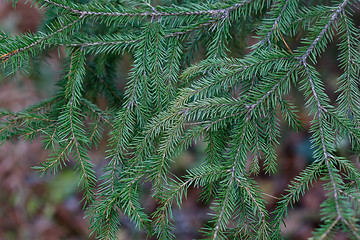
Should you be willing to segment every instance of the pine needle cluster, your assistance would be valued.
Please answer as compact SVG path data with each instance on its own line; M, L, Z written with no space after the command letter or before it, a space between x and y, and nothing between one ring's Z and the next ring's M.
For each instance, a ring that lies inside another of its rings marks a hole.
M201 230L206 239L282 239L281 226L289 208L303 196L315 181L323 180L328 198L321 204L322 224L313 232L313 239L330 239L339 231L347 232L349 239L360 239L359 201L360 173L354 162L338 154L341 141L348 140L355 155L360 151L360 94L359 90L360 58L359 29L354 22L354 16L360 4L359 0L337 0L332 2L293 0L267 0L185 1L109 0L82 2L67 0L34 0L33 5L44 9L45 15L41 31L13 37L5 33L1 34L0 48L1 68L5 76L31 69L31 61L54 49L65 49L66 54L63 78L57 82L58 90L54 96L18 112L1 110L0 141L5 142L19 137L29 141L39 141L52 152L48 159L35 169L44 174L55 173L70 161L74 161L81 178L84 201L92 228L99 239L117 239L117 233L121 229L120 216L125 215L140 229L146 231L149 236L164 240L175 239L172 209L181 206L189 187L201 188L201 198L210 204L212 220ZM302 92L311 122L310 132L315 161L307 166L290 184L286 192L279 200L275 212L268 212L262 192L253 177L261 170L271 175L278 169L277 154L282 123L297 131L303 127L291 97L293 90ZM318 72L317 65L328 45L337 41L339 67L343 74L337 78L337 100L331 101L325 89L327 83ZM175 158L199 140L207 143L205 159L182 176L177 176L169 170ZM108 140L107 163L99 177L89 156L89 150L95 148L104 137L104 131L111 131ZM118 88L117 67L122 54L132 55L133 61L125 91ZM140 187L145 182L151 183L151 197L159 203L155 212L144 211L139 198ZM108 109L103 111L97 104L95 95L106 99ZM244 42L250 38L257 39L246 51L241 51Z

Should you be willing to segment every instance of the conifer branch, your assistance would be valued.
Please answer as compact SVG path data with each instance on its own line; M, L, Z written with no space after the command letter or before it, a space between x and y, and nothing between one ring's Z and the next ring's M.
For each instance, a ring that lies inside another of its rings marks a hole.
M58 44L62 46L86 48L95 47L104 47L114 45L123 46L124 50L126 48L132 48L135 44L140 42L144 40L145 39L140 36L130 36L126 37L114 35L115 36L109 36L110 39L106 41L102 40L98 38L95 38L80 40L84 42L76 43L70 43ZM203 23L202 23L192 27L187 27L183 29L182 28L173 30L163 36L164 39L168 38L179 37L193 32L212 25L215 21L211 21ZM124 38L124 40L117 40L115 41L111 40L115 37L116 38ZM88 51L92 52L95 50L89 50ZM101 38L105 38L107 37L103 37Z
M248 195L251 199L253 203L253 204L257 206L257 209L261 215L261 220L263 224L266 224L266 214L263 209L263 206L260 206L257 199L256 198L253 194L253 193L249 188L249 186L246 186L243 179L236 178L236 180L240 187L244 189L247 193Z
M319 34L314 40L304 54L304 55L301 56L300 60L303 62L307 61L306 60L314 49L315 47L321 39L322 38L323 38L325 34L329 29L334 22L338 19L340 15L344 10L344 9L348 3L348 0L344 0L338 7L336 11L333 13L329 20L323 28Z
M283 16L283 12L285 11L289 4L289 2L292 0L286 0L286 1L274 22L271 28L266 37L261 40L259 44L261 46L265 44L267 42L270 47L271 45L270 38L272 34L273 34L277 27L280 20Z
M77 47L86 48L84 47L96 46L113 45L126 45L139 42L142 40L138 38L136 39L131 40L115 41L111 41L107 42L103 41L99 41L80 43L75 43L63 44L64 46Z
M339 48L345 53L339 57L342 63L342 67L345 71L343 75L339 77L339 81L341 94L339 96L337 100L339 104L339 110L343 112L348 115L350 113L352 118L354 118L355 122L359 121L358 113L359 99L359 90L357 86L356 80L359 76L360 73L359 66L360 53L353 48L359 44L359 40L354 37L360 32L358 30L354 32L354 28L353 24L343 9L342 14L343 23L340 23L340 27L344 28L339 30L344 32L341 39L342 43Z
M287 194L281 197L282 200L280 201L276 211L276 220L274 221L275 225L274 228L277 229L279 228L283 220L282 220L287 211L288 206L294 203L296 199L298 199L299 195L304 193L308 186L312 184L319 176L323 172L321 171L325 164L324 160L319 160L321 161L315 162L302 171L289 186ZM279 229L275 231L280 231Z
M111 121L108 120L108 116L103 112L99 111L99 109L95 109L91 106L87 100L83 99L78 102L80 103L87 108L95 115L99 118L98 119L103 121L110 125L113 130L114 126Z
M61 150L60 149L60 153L56 152L54 155L54 157L46 161L42 164L40 165L43 166L39 169L42 171L42 174L46 175L48 171L53 171L53 173L54 175L57 170L57 166L60 166L61 164L62 159L64 164L68 150L73 142L71 141L69 141L65 147Z
M210 239L281 239L281 226L289 207L299 200L320 177L325 180L326 199L322 204L322 224L313 232L314 238L325 239L339 231L346 231L352 238L359 239L358 223L360 172L354 163L342 156L343 139L349 139L349 149L358 155L360 144L359 120L360 116L360 96L358 80L360 72L359 29L355 26L353 12L355 7L350 0L344 0L326 7L315 1L303 7L298 0L282 0L272 3L262 0L232 0L225 2L194 3L186 1L178 5L172 5L173 1L157 1L155 5L147 1L127 1L117 4L92 2L84 4L60 0L36 0L37 4L45 7L47 33L25 34L14 38L4 33L0 37L0 58L6 74L21 69L37 69L37 64L31 64L28 59L39 55L38 51L61 45L71 52L66 59L65 77L58 82L55 96L19 112L0 111L0 143L22 137L30 142L37 140L52 151L48 160L35 167L43 175L56 172L70 161L76 162L92 228L99 239L116 240L121 227L121 219L125 214L136 227L147 231L148 237L163 240L178 239L173 215L173 207L182 207L190 187L201 188L200 198L206 204L211 203L212 218L203 231ZM306 99L307 115L311 117L310 128L314 162L305 168L290 184L285 194L278 198L262 192L250 174L271 174L279 168L277 158L278 140L285 123L295 131L306 131L302 127L303 112L297 112L304 107L296 105L298 87ZM321 79L317 66L319 58L334 39L338 39L338 66L343 72L338 80L336 104L332 104L326 90L326 79ZM196 161L197 166L181 175L180 171L173 171L174 161L184 151L193 146L197 149L198 142L206 146L205 157ZM100 143L107 140L106 165L98 174L89 156L90 148L96 148ZM151 185L149 197L159 204L154 213L142 208L142 182ZM239 42L255 37L260 40L249 47L254 51L247 52ZM274 212L267 211L266 195L278 201ZM127 66L118 68L130 58L131 70L127 73ZM110 130L110 138L106 137L106 130ZM126 84L124 94L119 90ZM291 46L301 46L292 51Z
M219 215L214 229L213 238L211 239L215 240L218 239L218 235L220 230L223 230L220 228L225 212L225 208L226 208L228 204L228 200L230 193L232 187L233 189L233 182L235 178L235 166L233 166L233 167L230 171L230 173L231 175L229 180L228 181L225 195L223 199L222 200L222 204L220 212L219 210Z
M159 10L155 7L151 7L153 11L137 12L108 12L98 11L100 12L93 11L89 11L81 10L58 3L51 0L43 0L47 3L67 10L76 14L87 16L109 16L107 17L116 16L128 17L143 16L155 17L176 16L207 15L218 16L222 16L222 17L227 15L231 12L236 10L248 3L252 2L254 0L245 0L239 3L237 3L223 9L213 9L205 10L191 11L163 12Z
M66 25L62 26L58 29L43 37L41 37L37 40L23 47L21 47L12 51L13 52L6 53L0 56L0 58L2 61L2 63L6 62L8 59L12 57L39 45L45 42L55 36L55 35L59 34L69 28L70 28L75 25L82 20L86 16L82 14L78 17L78 19L77 20L70 22Z
M351 82L350 77L351 70L349 69L351 65L349 64L355 64L355 60L352 58L351 49L352 49L351 45L350 34L351 34L349 29L347 17L344 10L343 8L342 12L345 24L346 32L346 36L348 52L347 51L348 57L347 59L348 63L346 71L347 87L347 99L349 100L347 104L349 111L354 115L355 112L353 108L353 104L351 104L351 102L352 96L350 95L351 91L350 92L351 87L350 86Z
M327 159L326 164L327 168L332 186L333 190L333 195L335 203L337 215L337 218L340 218L343 223L352 231L354 237L355 237L360 240L360 236L357 232L358 230L353 227L343 215L341 212L340 205L340 201L338 197L338 193L339 191L337 185L337 184L333 175L333 171L331 166L330 165L330 161L328 160Z
M326 239L332 230L336 225L339 222L340 218L341 217L337 217L329 226L325 232L320 236L319 240L321 240Z
M284 81L288 80L291 75L296 70L297 70L300 65L300 63L299 63L293 67L287 71L287 72L276 84L259 99L253 104L251 105L246 105L246 109L247 108L249 113L253 111L255 109L276 91L284 82Z

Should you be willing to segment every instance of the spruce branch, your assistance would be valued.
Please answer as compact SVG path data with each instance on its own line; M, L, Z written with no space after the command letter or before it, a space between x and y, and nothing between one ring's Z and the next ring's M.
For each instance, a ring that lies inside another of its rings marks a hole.
M58 167L61 167L61 164L66 165L65 161L68 160L67 155L71 146L72 142L73 141L69 141L66 146L65 146L61 149L56 150L58 151L54 151L53 155L46 161L40 164L40 167L35 167L35 169L38 169L41 173L41 175L45 175L49 172L53 173L54 174L58 171Z
M114 16L130 17L141 16L157 17L174 16L204 15L219 16L223 17L227 15L231 12L236 10L240 8L246 4L254 0L247 0L239 2L240 3L233 4L223 9L217 9L186 11L166 12L162 11L156 7L151 7L152 11L126 12L127 11L121 12L89 11L77 9L54 1L48 0L44 0L44 2L67 10L76 14L87 16L109 16L107 17Z
M340 219L340 217L337 217L326 229L326 231L320 236L319 240L322 240L327 238L331 232L334 227L336 226Z
M231 0L224 2L191 3L187 1L174 5L172 1L122 1L118 3L92 2L84 4L60 0L37 0L35 4L45 7L45 33L25 34L15 38L5 33L1 35L0 57L5 71L14 72L19 69L37 70L37 65L30 62L30 57L42 56L38 52L59 46L70 54L63 61L65 66L64 77L57 84L55 96L18 112L0 111L0 143L17 138L40 142L52 151L48 159L35 168L42 174L54 173L66 166L68 161L74 161L81 177L80 181L91 227L99 239L117 239L123 217L127 217L139 230L145 230L148 237L163 240L178 239L173 208L183 208L190 187L200 188L199 199L210 205L212 218L203 229L204 235L211 239L282 239L281 226L289 207L299 200L320 177L325 183L326 199L321 205L322 223L313 233L314 239L326 239L340 231L346 231L353 239L359 239L358 225L360 172L355 163L338 150L349 140L349 150L358 155L360 145L359 110L360 97L358 80L360 72L359 31L354 22L354 5L351 0L345 0L326 6L315 1L303 6L296 0L282 0L272 3L262 0ZM280 198L262 191L250 174L270 174L281 168L281 161L277 161L280 137L286 124L295 131L306 131L301 120L306 118L296 94L299 90L303 94L310 123L311 144L314 161L296 176ZM338 40L338 65L342 72L338 79L336 103L331 102L327 92L327 79L321 78L318 61L330 43ZM204 153L206 157L195 160L194 167L183 173L174 169L181 153L192 147ZM98 173L89 156L89 151L104 141L107 145L104 167ZM149 197L158 205L154 211L142 208L144 186L150 189ZM269 213L264 196L269 196L277 202L276 209ZM252 50L248 51L239 42L253 38L255 32L258 42L246 41ZM128 73L127 61L131 66Z
M359 103L359 90L357 87L357 83L353 81L358 78L360 73L359 64L360 55L358 51L355 50L355 46L359 44L359 40L354 37L358 34L359 30L355 28L351 20L349 19L345 10L342 10L342 20L343 20L340 24L340 30L344 33L341 38L342 42L339 47L345 53L340 56L340 60L343 61L341 65L344 70L345 71L343 75L339 77L339 83L340 87L338 91L341 92L337 100L339 104L339 110L346 114L351 114L351 117L354 117L356 123L358 120L358 115L357 115Z
M282 19L284 11L286 10L291 0L286 0L285 3L286 4L282 4L282 8L279 13L272 26L266 37L262 39L259 43L259 46L261 46L265 44L265 43L271 46L271 41L270 43L271 36L274 32L278 26L280 19Z
M99 109L97 106L85 99L81 99L80 101L79 99L79 103L89 109L93 114L97 116L99 121L102 120L100 121L106 122L109 126L110 124L111 129L115 128L114 127L113 123L109 120L109 115Z
M36 36L30 36L32 35L26 36L26 34L23 38L19 38L14 41L16 43L13 45L5 47L8 52L8 48L11 47L13 51L4 53L0 57L2 61L1 64L7 63L9 59L15 56L19 56L21 59L21 54L30 50L35 47L42 45L52 45L48 42L54 37L60 34L66 30L71 28L77 25L77 23L81 22L86 15L80 15L76 20L72 21L69 19L67 24L63 25L58 24L53 28L50 27L50 34L43 34L41 33ZM21 60L19 59L13 64L18 64L21 68ZM3 53L3 49L2 50Z
M348 0L344 0L343 2L339 4L336 10L332 15L329 20L326 24L322 29L318 36L317 36L305 52L300 58L301 63L302 62L305 62L307 58L308 58L315 48L319 43L319 41L323 38L326 33L335 22L340 16L340 15L344 10L349 1ZM314 57L317 55L313 54L311 55Z
M327 160L326 163L327 168L329 175L330 180L332 185L333 191L333 195L335 203L336 208L337 218L340 218L343 223L352 231L353 236L357 238L358 239L360 239L360 235L358 233L358 229L350 224L348 220L345 218L341 212L340 206L339 191L334 175L332 167L329 160Z
M247 179L240 178L236 178L236 181L241 188L244 189L247 195L251 200L252 204L256 206L256 211L260 214L261 222L259 225L262 226L258 229L260 230L259 235L260 233L259 240L260 238L264 239L269 237L270 233L270 227L267 221L268 215L268 214L265 208L264 200L258 197L258 189L254 189L254 187L249 184L249 180Z
M234 188L233 183L235 179L235 166L233 166L233 167L230 171L231 176L230 177L226 183L226 189L223 198L219 204L220 210L219 208L217 219L212 236L213 240L219 239L218 236L220 232L221 231L225 228L224 224L227 224L228 220L225 215L226 213L225 212L230 210L226 208L228 208L230 204L229 203L230 193L233 188Z
M315 162L310 165L305 169L296 177L294 179L291 183L288 188L288 194L281 196L281 200L278 204L276 211L275 210L276 217L274 221L274 228L276 233L279 233L279 228L283 220L283 217L287 214L287 210L288 206L292 204L299 199L299 196L304 194L309 187L323 173L325 164L324 159L319 161Z

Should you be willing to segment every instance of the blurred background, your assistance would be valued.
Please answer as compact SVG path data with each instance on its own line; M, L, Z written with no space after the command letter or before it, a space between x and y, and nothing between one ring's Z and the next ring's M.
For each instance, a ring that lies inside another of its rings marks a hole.
M88 220L84 215L80 201L82 197L78 187L78 175L73 173L72 164L56 175L50 175L44 178L39 176L31 167L39 164L47 158L48 152L44 151L39 143L30 144L21 140L15 140L11 143L5 143L0 148L0 240L56 240L65 239L69 240L96 239L93 235L89 237L90 232ZM279 159L279 168L277 174L270 176L261 173L255 178L264 192L269 194L265 196L268 203L267 207L270 212L275 208L275 203L293 177L313 161L308 132L309 120L306 109L300 109L300 116L304 123L305 128L303 132L295 133L283 126L280 147L278 151ZM54 91L54 84L59 77L59 72L61 63L58 52L50 52L43 63L38 66L39 72L26 75L19 74L10 78L0 78L0 107L17 111L51 95ZM317 182L289 211L289 215L285 222L287 227L283 229L286 239L300 240L309 238L312 232L320 222L320 205L325 198L322 182ZM198 231L209 218L207 214L209 208L205 203L197 201L199 189L190 189L188 195L181 210L174 208L174 213L177 239L188 240L199 237ZM0 1L0 29L13 35L29 32L36 32L41 18L41 14L38 9L32 7L21 0L15 10L7 1ZM341 74L336 61L337 57L336 42L325 53L319 62L319 69L324 80L328 83L326 91L334 102L335 98L336 78ZM205 144L200 143L187 151L175 161L172 171L180 175L188 168L204 157ZM124 217L121 221L124 229L119 235L119 239L146 239L146 234L139 231ZM105 164L104 155L107 143L103 142L97 150L91 153L92 159L99 169ZM156 204L148 196L147 192L149 188L145 184L142 205L150 213L156 208ZM343 154L355 161L359 167L358 159L354 159L348 149L348 143L344 141ZM294 101L301 106L303 102L301 93L294 91ZM129 59L122 59L122 68L129 69L131 63ZM340 233L334 238L341 240L346 238L344 234ZM126 75L120 84L123 88ZM357 20L358 27L360 18L358 13Z

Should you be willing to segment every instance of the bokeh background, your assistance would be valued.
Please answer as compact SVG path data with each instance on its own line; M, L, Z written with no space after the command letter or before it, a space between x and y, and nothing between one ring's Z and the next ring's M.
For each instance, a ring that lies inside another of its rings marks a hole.
M48 152L44 151L39 143L30 144L21 140L15 140L11 143L4 143L0 148L0 240L57 240L64 239L69 240L96 239L93 235L89 237L90 232L88 220L84 215L80 201L81 197L78 186L78 175L73 173L73 163L69 163L67 168L54 176L40 177L31 167L36 166L47 158ZM270 176L261 173L256 179L263 191L267 193L265 197L268 203L267 207L271 212L275 207L275 203L293 177L313 161L308 132L309 122L306 109L300 109L300 115L305 127L304 131L296 133L282 126L282 136L280 140L278 173ZM51 95L54 91L54 85L59 76L62 52L53 51L49 53L44 62L36 62L38 71L32 72L28 75L18 74L10 78L0 78L0 107L17 111ZM314 229L320 222L320 204L326 198L321 181L314 184L306 194L289 212L289 216L285 221L287 226L284 230L285 238L297 240L308 239ZM174 216L176 220L176 233L177 239L189 240L200 236L198 231L209 218L207 214L209 208L205 203L197 201L199 189L190 189L182 209L174 208ZM8 33L17 34L37 31L41 18L41 12L20 0L15 10L6 0L0 0L0 29ZM323 79L327 82L326 91L333 102L336 98L336 79L340 74L340 70L337 66L337 51L335 42L326 51L320 61L319 68ZM172 166L172 171L180 175L184 173L187 168L204 158L205 144L199 143L180 156ZM139 232L129 220L124 217L121 221L124 229L119 235L119 239L146 239L145 233ZM105 163L104 154L107 144L103 142L97 150L91 153L92 159L98 167L98 173ZM147 196L149 186L145 185L143 189L142 206L150 213L156 208L156 204ZM348 142L344 142L343 148L339 150L358 164L358 160L350 154ZM127 57L121 61L121 72L127 71L131 65L131 59ZM303 106L303 100L300 92L294 91L293 96L295 102ZM119 87L123 88L126 82L126 74L119 74ZM345 234L339 233L335 239L346 240ZM360 18L357 12L356 20L358 27Z

